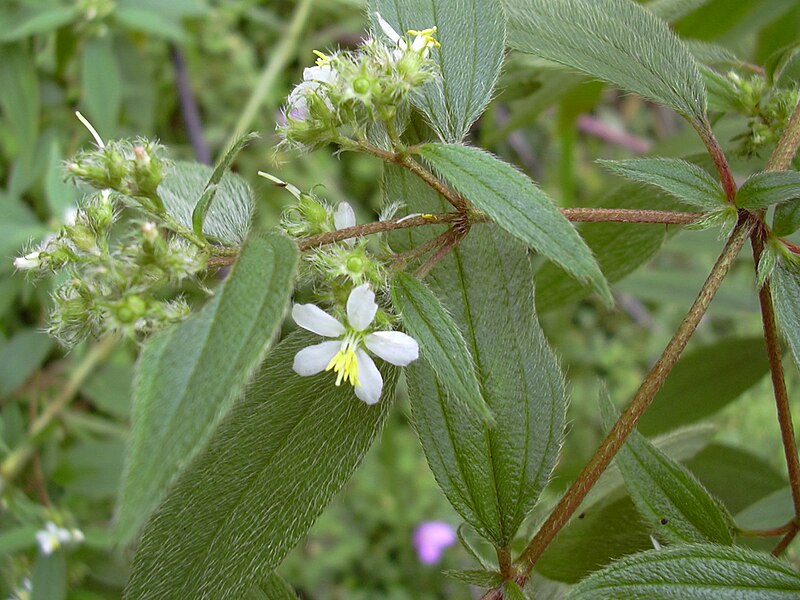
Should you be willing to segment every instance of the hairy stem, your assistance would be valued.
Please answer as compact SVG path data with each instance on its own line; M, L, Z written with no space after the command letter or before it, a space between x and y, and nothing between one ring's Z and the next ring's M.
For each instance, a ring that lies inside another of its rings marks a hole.
M262 73L247 103L236 124L233 133L224 147L230 147L243 135L248 132L266 97L294 53L310 12L314 0L300 0L297 4L290 24L279 44L272 52L270 59Z
M761 288L758 295L761 310L763 330L766 343L778 419L787 465L795 514L800 519L800 461L791 413L790 403L783 370L782 355L770 284L768 280ZM763 233L757 231L751 238L755 264L757 269L764 250Z
M755 219L749 216L743 216L734 230L688 313L656 363L645 378L633 399L601 444L597 451L583 469L519 557L517 564L522 573L529 574L536 562L559 531L564 527L599 477L603 473L657 393L663 385L670 371L674 367L736 258L755 226Z
M726 157L713 132L711 125L707 122L699 125L695 125L697 131L705 145L709 154L717 169L721 183L727 198L730 202L734 202L737 190L737 187L731 170Z
M800 103L798 103L795 108L785 128L782 136L773 152L765 170L786 170L790 167L800 145Z

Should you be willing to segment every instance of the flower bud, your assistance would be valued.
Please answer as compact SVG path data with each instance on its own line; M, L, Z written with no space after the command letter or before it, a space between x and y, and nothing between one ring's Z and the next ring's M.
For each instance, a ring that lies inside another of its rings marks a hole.
M14 259L14 267L19 270L30 270L37 269L41 266L40 251L35 251Z

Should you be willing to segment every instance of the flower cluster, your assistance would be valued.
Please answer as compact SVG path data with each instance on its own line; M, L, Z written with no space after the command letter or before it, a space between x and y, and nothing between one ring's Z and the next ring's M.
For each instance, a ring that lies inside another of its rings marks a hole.
M286 143L302 149L312 149L353 135L360 139L366 138L377 123L384 123L386 135L394 136L399 128L398 121L404 115L410 93L435 76L435 65L430 56L431 49L439 45L434 36L436 28L420 31L412 30L402 37L376 12L376 19L389 43L370 36L355 52L316 53L318 57L315 65L304 70L303 81L294 88L289 96L284 112L286 124L278 128Z
M32 275L64 273L62 281L53 293L53 307L50 317L49 332L68 348L91 336L98 337L109 331L118 331L130 336L139 336L186 317L190 309L182 298L169 298L164 285L177 286L195 278L206 267L211 247L178 224L166 211L157 190L164 166L158 146L145 140L104 144L92 127L79 115L95 137L98 148L80 154L66 165L67 174L94 187L96 191L85 197L61 229L15 259L13 266ZM124 206L134 210L123 214Z

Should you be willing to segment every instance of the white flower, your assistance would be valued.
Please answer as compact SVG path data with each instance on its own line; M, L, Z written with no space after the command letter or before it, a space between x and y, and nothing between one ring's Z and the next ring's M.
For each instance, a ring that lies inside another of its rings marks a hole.
M309 376L332 370L337 374L336 385L341 385L342 380L353 385L357 397L369 405L379 402L384 381L372 358L364 351L363 346L382 359L397 366L405 366L419 357L418 343L406 334L396 331L367 332L376 314L378 307L374 300L375 296L367 283L352 289L347 302L347 326L313 304L294 304L292 315L298 326L327 338L336 338L300 350L295 356L293 370L301 376Z
M329 64L323 64L304 69L303 81L294 88L290 94L288 100L288 113L291 118L299 120L303 120L307 118L308 114L308 103L307 99L308 95L318 93L320 87L334 85L337 78L337 74Z
M59 527L54 522L47 522L44 530L38 531L35 535L38 544L41 551L44 555L49 555L66 543L73 541L74 536L69 530ZM80 532L80 540L75 541L83 541L83 534Z
M38 268L41 264L40 257L40 251L35 251L23 256L15 258L14 263L14 267L19 270L30 270Z

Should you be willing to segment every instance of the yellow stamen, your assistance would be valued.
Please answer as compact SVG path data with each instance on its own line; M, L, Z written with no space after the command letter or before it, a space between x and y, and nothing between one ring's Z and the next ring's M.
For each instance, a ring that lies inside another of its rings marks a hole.
M337 375L335 385L340 386L342 381L347 382L354 386L359 386L358 375L358 365L354 347L348 343L334 356L326 367L325 371L334 371Z
M437 31L437 27L436 26L426 29L420 31L416 30L409 30L406 34L421 38L425 39L425 47L441 47L440 43L436 40L435 35Z
M331 58L325 54L317 50L313 50L313 53L318 57L315 63L319 66L324 66L330 64Z

